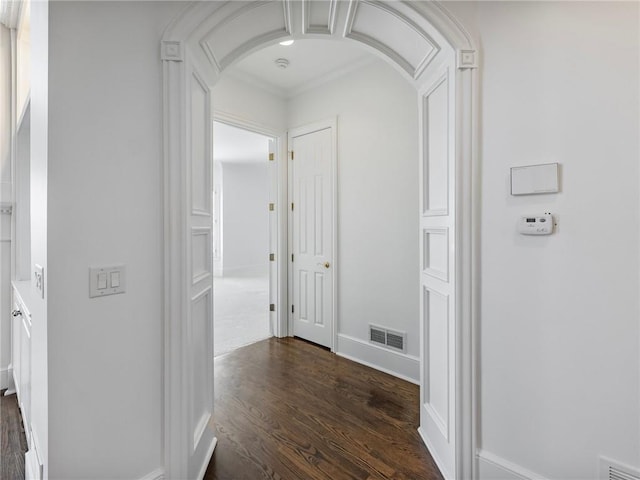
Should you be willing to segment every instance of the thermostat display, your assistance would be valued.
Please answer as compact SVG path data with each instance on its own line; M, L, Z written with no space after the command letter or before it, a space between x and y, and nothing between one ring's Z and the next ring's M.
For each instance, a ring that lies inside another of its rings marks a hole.
M519 233L526 235L548 235L553 233L553 218L551 214L547 213L537 216L525 216L521 217L518 226Z

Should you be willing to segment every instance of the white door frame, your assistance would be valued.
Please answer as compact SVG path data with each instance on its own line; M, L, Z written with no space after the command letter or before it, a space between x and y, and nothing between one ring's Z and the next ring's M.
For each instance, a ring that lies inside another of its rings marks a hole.
M337 179L338 165L337 134L337 119L336 117L289 129L287 140L287 164L295 162L291 154L292 137L306 134L329 128L332 132L332 155L331 164L332 174L331 178L332 196L332 247L333 257L330 271L332 282L331 342L330 347L331 352L336 352L338 330L337 326L338 314L338 290L337 286L338 278L337 272L339 267L338 256L338 244L337 239L338 231L337 212L338 206ZM289 261L288 276L291 280L288 284L289 301L287 307L288 318L287 329L290 335L294 334L293 316L291 312L291 304L293 300L293 284L294 280L293 269L293 262ZM288 228L288 261L293 253L293 228ZM291 203L292 183L292 171L288 168L288 198ZM287 208L288 214L288 227L293 225L293 213L291 208Z
M277 131L272 128L242 117L215 109L212 117L214 121L272 138L276 143L276 152L274 160L277 171L276 176L276 183L270 185L276 209L270 213L276 216L274 223L277 229L275 245L270 245L276 258L274 266L270 264L270 268L276 268L276 294L274 302L275 306L275 322L270 315L270 321L272 321L273 335L280 338L288 335L287 283L288 268L287 255L287 224L283 225L283 218L287 219L286 200L287 191L286 184L287 173L286 150L286 134ZM285 198L281 200L284 192Z
M192 75L198 74L210 89L225 68L254 51L288 37L301 38L310 37L359 42L371 51L385 59L416 85L424 79L423 74L448 51L455 56L455 109L456 193L455 204L457 233L455 241L456 269L456 362L455 381L456 403L456 477L477 478L476 446L477 442L477 377L479 297L478 292L479 253L478 94L478 54L475 42L464 28L440 3L433 1L384 1L362 0L315 2L304 0L283 0L274 2L253 2L215 1L190 3L165 31L161 43L161 59L163 63L163 135L164 260L163 357L164 394L163 410L164 422L163 434L165 478L188 478L188 464L202 461L202 475L217 441L214 437L207 457L194 459L189 446L193 439L188 420L193 385L187 381L190 349L185 304L190 301L187 274L190 263L187 231L190 194L186 167L191 136L190 123L185 105L191 101L189 87ZM310 24L310 10L326 4L329 11L324 24ZM417 40L424 49L422 58L407 54L407 48L415 53ZM213 375L213 362L208 362ZM370 15L359 15L366 10Z

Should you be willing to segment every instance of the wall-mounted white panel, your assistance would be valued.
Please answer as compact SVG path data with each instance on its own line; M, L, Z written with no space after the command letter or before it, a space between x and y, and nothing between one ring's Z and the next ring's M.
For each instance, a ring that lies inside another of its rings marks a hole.
M192 186L191 193L193 213L211 214L211 164L212 160L209 155L208 146L209 133L211 129L208 123L208 92L200 80L196 76L192 77L191 102L191 180Z
M449 184L448 180L449 154L448 146L449 142L448 131L449 115L447 78L445 77L431 90L423 98L423 121L424 125L423 166L424 183L423 196L423 215L448 215Z
M438 53L439 49L435 43L426 32L394 7L391 3L387 3L368 1L351 2L345 36L358 40L383 52L396 62L410 75L414 78L418 77L432 58Z
M559 190L559 167L557 163L515 167L511 167L511 195L541 194L546 193L557 193Z
M214 361L210 353L211 348L209 344L211 324L210 320L211 298L211 288L208 288L193 299L191 309L189 339L189 354L192 368L190 369L191 381L191 392L190 425L194 440L194 449L196 448L205 429L211 415L212 393L210 374L212 369L209 363Z
M444 281L448 281L449 247L448 228L427 228L423 229L423 273L430 275Z
M337 5L337 0L305 0L303 3L303 33L330 34L334 31Z
M239 56L253 48L270 40L282 37L290 33L288 2L280 1L272 2L236 2L242 5L211 30L201 43L214 63L220 68L225 68ZM253 36L247 41L247 32L251 32Z
M424 287L423 291L424 311L424 328L425 338L424 338L426 361L424 384L425 385L423 403L427 412L441 431L444 437L449 438L449 359L450 355L449 348L450 343L449 332L449 296Z
M191 250L192 260L192 281L193 285L202 280L206 277L211 274L211 255L212 251L211 234L210 230L207 228L194 228L192 232L192 246Z

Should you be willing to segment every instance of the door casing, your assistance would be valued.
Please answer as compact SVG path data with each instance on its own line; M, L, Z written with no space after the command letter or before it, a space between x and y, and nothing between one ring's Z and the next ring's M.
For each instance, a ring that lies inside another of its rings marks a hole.
M187 357L190 348L188 332L190 291L188 235L184 228L188 225L190 186L186 180L190 135L190 120L184 105L191 101L189 82L195 73L211 88L226 67L254 51L284 38L318 37L359 42L389 62L419 88L425 74L438 60L440 52L450 52L455 65L455 171L456 193L454 205L457 230L455 237L456 272L455 339L456 357L455 368L456 416L455 477L477 478L476 445L478 435L476 389L478 346L476 331L478 315L479 178L477 166L478 122L478 54L474 41L457 20L440 3L423 1L376 2L368 0L322 3L285 0L281 2L191 2L168 27L161 42L164 86L164 191L164 340L163 357L164 393L163 414L165 419L163 433L165 476L169 478L201 477L215 446L216 438L212 438L203 456L195 457L189 446L193 436L188 420L193 385L185 381L190 361ZM325 25L310 24L309 10L327 5L330 10ZM425 54L417 59L400 46L416 51L416 37ZM258 9L282 9L268 17L256 14ZM239 35L225 35L231 29ZM370 15L359 15L366 10Z

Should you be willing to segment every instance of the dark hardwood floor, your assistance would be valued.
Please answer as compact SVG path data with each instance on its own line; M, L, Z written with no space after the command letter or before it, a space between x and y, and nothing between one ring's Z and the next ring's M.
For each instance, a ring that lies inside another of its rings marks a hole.
M27 449L26 441L16 395L4 396L4 390L0 392L0 447L1 451L0 458L0 480L24 480L25 476L24 465L24 455Z
M345 479L372 480L377 479L422 480L443 479L417 433L419 421L419 390L417 386L337 356L319 347L300 340L272 338L240 349L215 359L215 404L214 419L218 444L205 476L207 480L236 480L279 479L286 480Z

